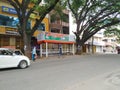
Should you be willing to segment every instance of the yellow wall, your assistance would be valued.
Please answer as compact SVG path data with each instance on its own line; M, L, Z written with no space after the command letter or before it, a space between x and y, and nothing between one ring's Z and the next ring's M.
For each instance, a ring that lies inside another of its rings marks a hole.
M0 34L5 34L6 32L5 27L1 27L0 25Z
M43 22L41 22L45 24L45 31L48 32L49 32L49 19L48 18L44 18ZM1 7L0 9L0 14L4 15L9 16L17 17L17 15L12 14L4 12L3 13ZM34 15L32 16L31 14L31 18L30 16L32 23L32 27L34 25L36 17L37 18L39 18ZM12 8L14 8L8 4L4 2L0 1L0 6L6 6ZM0 34L5 34L5 27L1 27L0 25ZM34 36L36 36L41 32L37 30L36 30L34 34ZM20 1L21 1L22 0L20 0Z
M45 19L41 22L45 24L45 32L49 32L50 31L49 28L49 19L47 18L43 18ZM36 36L41 32L40 30L36 30L33 36L37 37ZM34 25L35 21L35 19L32 23L32 27Z

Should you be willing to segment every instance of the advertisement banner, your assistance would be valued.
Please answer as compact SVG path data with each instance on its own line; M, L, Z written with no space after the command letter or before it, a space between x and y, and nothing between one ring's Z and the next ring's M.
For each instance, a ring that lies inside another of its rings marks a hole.
M45 32L45 40L51 40L64 41L69 41L69 35L62 34L56 33Z
M63 34L58 33L44 32L39 32L41 33L37 36L37 40L40 41L44 40L57 41L57 42L59 41L62 42L60 41L67 42L75 42L75 37L73 35Z
M13 14L17 14L17 13L15 9L4 6L2 6L2 11L5 12Z

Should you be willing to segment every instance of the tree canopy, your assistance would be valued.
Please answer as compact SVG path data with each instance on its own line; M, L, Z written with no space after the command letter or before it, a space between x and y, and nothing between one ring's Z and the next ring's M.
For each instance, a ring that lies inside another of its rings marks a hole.
M108 27L118 24L120 21L120 0L67 0L69 8L71 11L73 15L73 16L75 19L77 26L77 28L75 32L74 33L76 36L76 40L77 46L81 46L90 38L96 33L102 29L106 29L104 28Z

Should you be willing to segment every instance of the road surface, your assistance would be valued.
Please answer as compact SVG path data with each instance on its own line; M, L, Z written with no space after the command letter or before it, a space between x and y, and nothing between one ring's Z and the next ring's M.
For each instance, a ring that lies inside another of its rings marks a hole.
M0 90L120 90L120 55L114 54L96 54L98 55L93 55L69 56L59 57L61 58L56 57L52 57L45 59L35 61L37 62L32 62L30 67L26 69L9 69L1 70L0 73Z

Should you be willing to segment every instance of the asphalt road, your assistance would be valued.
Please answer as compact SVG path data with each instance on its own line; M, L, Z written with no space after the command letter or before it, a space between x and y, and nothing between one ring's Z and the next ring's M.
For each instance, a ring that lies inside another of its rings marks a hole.
M35 62L31 62L31 66L29 68L25 69L5 69L0 71L0 90L120 90L120 55L114 54L103 54L99 55L91 55L71 56L66 56L58 58L59 57L51 57L47 59L38 60Z

